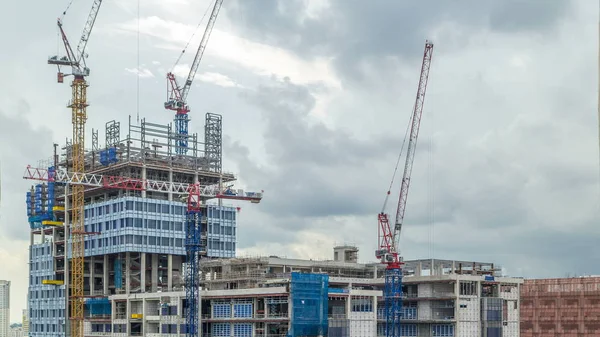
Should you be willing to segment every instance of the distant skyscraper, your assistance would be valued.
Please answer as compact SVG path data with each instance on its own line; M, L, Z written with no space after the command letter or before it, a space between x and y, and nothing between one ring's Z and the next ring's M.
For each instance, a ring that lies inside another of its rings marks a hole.
M0 280L0 337L9 337L10 313L10 281Z
M22 321L23 335L26 337L29 335L29 324L27 312L28 312L26 308L22 312Z

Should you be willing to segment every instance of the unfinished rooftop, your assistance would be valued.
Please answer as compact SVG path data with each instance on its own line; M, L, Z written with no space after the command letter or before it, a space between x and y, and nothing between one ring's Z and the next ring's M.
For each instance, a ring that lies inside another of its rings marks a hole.
M276 256L249 257L203 260L201 264L202 283L206 290L239 289L261 287L281 279L288 279L292 272L313 273L326 273L331 277L337 278L382 280L386 266L377 262L365 263L358 263L358 248L353 246L336 246L334 250L334 259L317 260L293 259ZM492 263L479 262L429 259L405 261L403 269L405 277L419 276L464 275L482 276L486 275L498 277L502 276L500 268Z

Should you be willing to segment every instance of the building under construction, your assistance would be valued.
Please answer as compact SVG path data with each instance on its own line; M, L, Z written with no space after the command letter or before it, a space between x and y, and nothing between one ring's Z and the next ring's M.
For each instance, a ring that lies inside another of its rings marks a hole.
M600 277L575 277L573 278L538 279L525 280L521 292L521 337L527 337L569 337L600 336Z
M121 139L120 123L113 121L106 124L105 143L100 146L98 131L92 131L92 149L85 151L85 177L67 174L67 170L71 165L71 144L67 143L61 149L55 144L53 157L44 163L44 169L29 167L24 178L48 180L35 185L26 193L27 213L31 230L29 266L30 270L28 304L31 337L64 336L68 325L68 301L70 244L69 225L71 194L69 188L71 184L85 184L85 253L84 276L85 312L95 323L112 326L111 313L118 308L110 305L109 296L179 291L183 289L183 266L186 254L184 242L186 205L182 192L172 187L199 182L201 186L219 186L214 191L231 196L261 195L232 189L229 184L235 180L234 174L222 172L222 119L220 115L206 113L204 141L200 141L197 134L188 135L187 154L176 154L178 136L170 125L153 124L142 120L137 126L129 122L125 138ZM234 257L236 248L236 207L225 206L220 202L202 202L200 253L206 257ZM140 187L131 181L155 182L157 188ZM135 336L135 328L129 327L127 331Z
M383 307L384 265L377 263L357 263L357 249L351 245L334 248L334 259L320 261L272 257L224 258L204 260L201 265L201 302L200 319L202 336L226 337L233 336L262 337L291 336L384 336L385 316ZM404 301L402 323L402 336L519 336L519 290L522 279L500 277L498 268L489 263L440 260L405 261ZM137 336L160 337L167 335L180 336L186 334L186 293L174 287L155 292L150 289L130 288L121 293L111 291L108 298L92 303L86 314L85 335L92 337L108 336Z

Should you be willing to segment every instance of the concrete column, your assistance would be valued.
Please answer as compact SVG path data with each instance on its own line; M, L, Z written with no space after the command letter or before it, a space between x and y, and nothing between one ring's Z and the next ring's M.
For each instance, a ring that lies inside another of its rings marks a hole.
M169 182L173 183L173 171L171 167L169 170ZM169 201L173 201L173 194L174 193L170 192L168 194L168 199Z
M141 268L140 266L141 272L141 291L142 293L146 292L146 253L141 253Z
M151 268L152 266L151 273L151 291L153 292L157 292L158 274L158 254L152 254L152 262Z
M89 268L90 272L89 273L89 279L90 295L94 295L94 275L95 277L94 268L94 256L92 256L90 257Z
M126 328L126 332L129 337L131 334L130 323L129 323L131 316L131 300L129 299L127 299L126 308L126 321L127 319ZM128 283L127 284L127 294L129 294L129 278L127 278ZM129 260L129 253L127 253L126 261L128 262ZM130 268L127 268L127 272L129 269Z
M171 290L172 292L172 286L173 270L173 255L169 254L167 257L168 265L167 264L168 273L167 278L168 276L167 285L169 293Z
M460 304L459 297L460 299L460 281L457 276L453 276L455 277L454 292L454 293L456 300L455 299L454 316L457 321L458 319L458 315ZM455 324L455 336L461 336L460 329L460 324ZM455 270L454 261L453 264L452 269L453 271Z
M373 323L374 325L374 331L377 331L377 320L378 316L377 315L378 309L378 305L377 296L373 296L373 300L372 298L373 304L373 311L375 315L375 319Z
M125 269L125 281L124 279L125 284L125 288L126 294L130 294L130 284L131 278L130 280L131 275L130 268L130 252L126 252L125 257L124 265ZM129 318L129 314L128 312L128 316Z
M147 165L143 164L142 171L142 179L145 180L146 178L147 173L146 170L146 166ZM144 190L143 189L141 194L143 199L144 198L146 197L146 191Z
M103 293L106 297L109 293L109 287L108 289L109 283L109 256L104 254L103 259Z
M146 299L142 299L142 319L141 336L145 336L145 331L147 323L146 318L146 307L147 301Z
M349 295L347 296L346 307L346 317L349 318L351 314L351 301L352 297L351 292L351 285L349 285Z

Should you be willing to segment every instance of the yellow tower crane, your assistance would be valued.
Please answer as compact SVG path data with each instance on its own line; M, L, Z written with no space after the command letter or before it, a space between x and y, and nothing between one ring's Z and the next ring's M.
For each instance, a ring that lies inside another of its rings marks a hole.
M63 29L61 19L57 21L67 56L54 56L48 59L48 63L58 67L58 82L63 83L64 77L70 75L74 77L71 85L72 91L72 98L68 106L72 111L73 136L71 153L72 171L77 175L85 172L84 158L86 109L88 105L86 95L88 85L85 78L90 72L85 61L86 56L85 49L101 5L102 0L94 0L88 19L84 27L83 33L77 47L77 54L74 53ZM71 337L83 337L84 301L84 238L85 234L84 219L84 185L72 185L72 191L70 236L71 234L71 254L69 312ZM71 74L66 74L61 71L61 66L71 67ZM69 297L69 288L66 293Z

